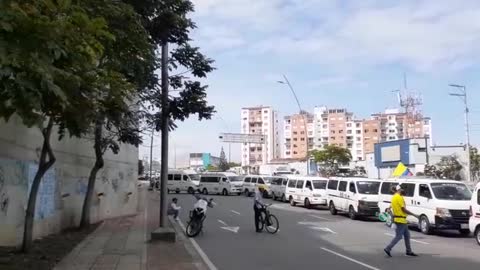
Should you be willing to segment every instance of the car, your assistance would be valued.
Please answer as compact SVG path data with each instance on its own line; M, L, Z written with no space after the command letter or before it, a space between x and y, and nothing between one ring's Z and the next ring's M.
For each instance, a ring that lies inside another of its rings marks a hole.
M327 178L318 177L310 176L298 176L292 175L288 177L292 184L288 188L288 199L291 205L294 206L300 204L308 208L312 208L316 206L327 206L327 193L326 188L328 180ZM295 186L293 184L295 180Z
M241 195L243 186L242 178L233 173L226 172L224 173L211 173L201 174L199 184L197 188L199 192L203 193L204 195L213 194L221 194L226 196L232 194Z
M474 189L473 195L471 200L470 213L469 227L471 232L474 236L479 246L480 244L480 183L478 183Z
M405 192L404 196L406 207L409 211L420 217L407 216L407 222L412 225L416 225L425 234L430 234L437 230L458 230L461 234L466 235L470 234L469 222L470 214L469 210L472 196L470 189L462 182L451 180L413 178L411 179L390 179L383 181L389 183L384 189L383 184L380 193L386 193L389 187L395 186L399 184L404 188ZM379 204L381 210L383 211L390 206L391 199L391 195L381 194L382 199Z
M340 177L330 178L327 185L328 201L329 209L332 215L336 215L338 211L348 213L349 217L354 220L361 216L368 217L374 217L380 215L380 210L378 205L379 201L379 192L381 181L376 179L348 177L342 178Z

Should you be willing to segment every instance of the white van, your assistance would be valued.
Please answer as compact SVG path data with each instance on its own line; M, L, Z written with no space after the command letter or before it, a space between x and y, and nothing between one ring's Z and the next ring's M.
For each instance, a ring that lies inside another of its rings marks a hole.
M243 186L241 177L233 173L226 172L224 173L213 173L201 174L200 178L200 182L198 186L198 191L206 195L211 194L220 194L225 195L236 194L240 195L242 191L242 186Z
M170 170L168 173L168 178L167 191L168 193L173 192L179 193L182 192L187 192L191 194L192 194L197 190L197 186L192 181L189 175L185 172L181 170Z
M297 204L302 204L307 208L311 208L315 206L327 205L327 194L326 187L328 182L327 178L316 177L310 176L288 176L292 181L291 187L289 189L288 196L290 204L294 206ZM293 181L295 181L295 188L293 188Z
M469 222L470 230L474 235L478 244L480 245L480 183L478 183L475 188L474 191L471 202L470 210L470 214L471 216Z
M331 178L328 182L327 188L328 198L328 205L332 215L336 215L338 211L349 213L348 214L351 219L355 219L361 216L378 216L380 212L378 204L379 200L379 192L381 181L376 179L360 178Z
M247 196L251 196L255 191L258 186L259 185L263 185L267 188L266 189L263 195L264 198L270 197L271 193L270 188L271 182L275 177L268 176L262 175L247 175L244 177L243 184L243 193Z
M286 188L288 180L288 177L274 176L272 181L271 182L270 187L270 191L271 195L274 200L279 200L283 202L287 202L286 192Z
M413 213L421 217L418 219L413 216L408 216L407 221L411 224L417 225L423 234L429 234L436 230L457 230L462 234L468 235L470 232L469 225L470 213L469 209L472 195L470 189L462 182L451 180L427 179L413 179L399 179L387 180L389 186L400 184L404 188L405 192L404 196L406 208ZM381 209L383 211L390 206L391 195L389 199L382 200ZM380 191L386 191L386 187Z

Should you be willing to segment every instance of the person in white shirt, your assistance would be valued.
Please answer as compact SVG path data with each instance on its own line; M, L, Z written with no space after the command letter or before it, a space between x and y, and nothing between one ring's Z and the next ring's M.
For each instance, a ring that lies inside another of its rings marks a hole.
M168 215L173 215L176 221L177 220L178 222L179 218L178 217L181 207L177 205L178 201L178 199L177 198L173 198L171 203L170 204L168 209L167 212Z
M258 233L262 231L260 228L260 219L262 212L265 213L265 205L263 201L263 194L265 190L265 188L263 185L259 185L257 189L255 190L254 205L255 226L255 228L257 233Z

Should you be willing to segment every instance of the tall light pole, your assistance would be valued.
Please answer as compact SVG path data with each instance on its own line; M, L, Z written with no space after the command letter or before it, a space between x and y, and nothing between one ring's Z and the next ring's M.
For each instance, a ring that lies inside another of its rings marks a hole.
M460 93L449 93L450 96L455 96L460 98L463 100L465 108L465 129L467 157L467 181L471 183L471 170L470 149L470 135L469 118L469 114L468 99L466 87L467 86L455 84L450 84L449 86L456 88L460 90Z
M304 110L303 112L301 105L294 89L286 76L287 75L283 75L284 79L283 81L276 81L281 84L286 84L292 93L298 106L300 115L303 115L304 121L305 132L306 140L306 155L307 171L307 175L309 175L309 159L310 161L309 154L309 146L308 125L308 119L307 114Z

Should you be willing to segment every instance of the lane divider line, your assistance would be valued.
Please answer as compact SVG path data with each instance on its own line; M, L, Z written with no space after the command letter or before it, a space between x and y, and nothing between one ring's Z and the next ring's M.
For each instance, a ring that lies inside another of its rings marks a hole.
M231 212L237 214L237 215L241 215L241 213L233 210L230 210Z
M362 266L369 269L374 270L380 270L380 269L362 262L359 261L347 256L331 250L327 248L322 247L321 249L332 254L345 259L352 262Z
M311 217L324 220L326 221L330 221L332 220L324 217L323 217L315 215L308 215Z
M208 257L195 240L195 239L187 237L191 242L193 246L196 250L202 259L209 269L210 270L218 270L216 267ZM183 223L179 219L178 223L180 227L181 227L183 231L186 231L186 229Z
M218 220L218 222L226 226L228 226L227 223L221 220Z
M410 240L413 242L416 242L422 244L429 245L429 243L421 241L414 239L411 238ZM393 237L395 237L395 235L390 233L385 233L385 235Z

